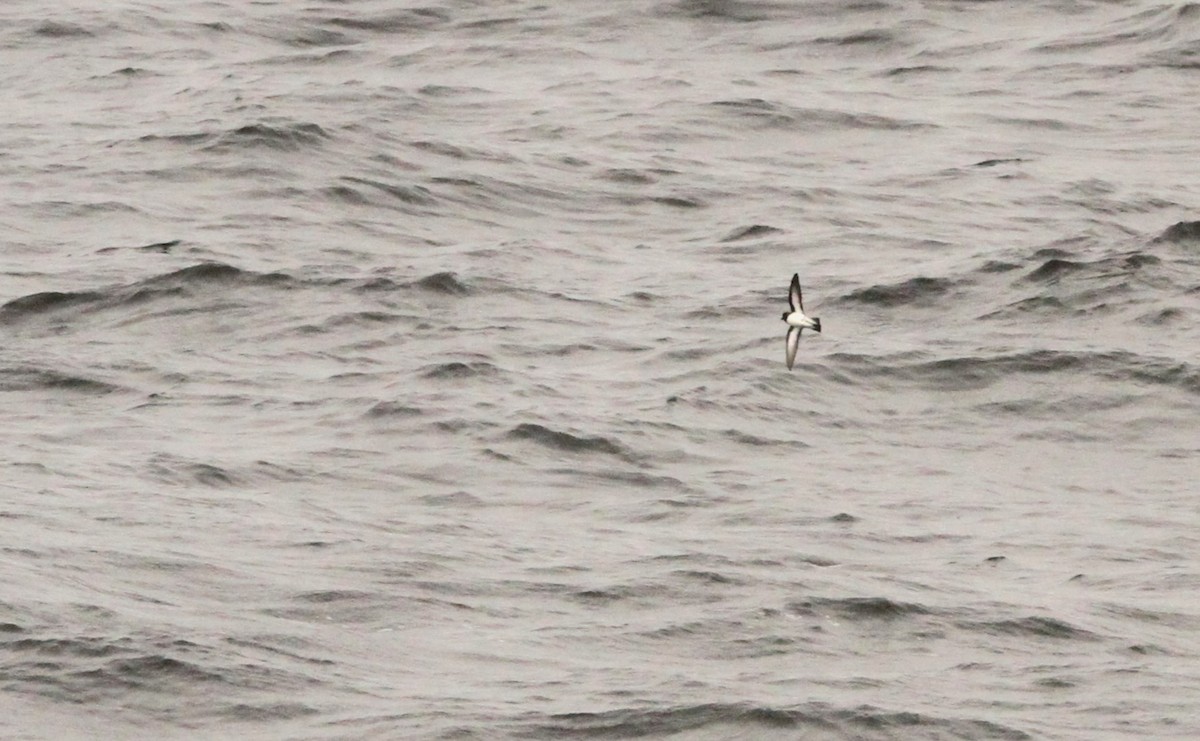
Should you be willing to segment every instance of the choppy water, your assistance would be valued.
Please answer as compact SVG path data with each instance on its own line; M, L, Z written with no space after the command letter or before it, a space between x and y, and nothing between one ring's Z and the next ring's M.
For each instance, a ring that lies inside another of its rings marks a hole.
M601 738L1006 739L1193 738L1200 734L1200 462L1200 196L1195 93L1200 77L1200 5L1146 2L898 2L347 3L35 3L19 0L2 11L0 374L4 412L0 490L0 734L7 738ZM823 335L805 334L795 371L783 367L786 282L798 270Z

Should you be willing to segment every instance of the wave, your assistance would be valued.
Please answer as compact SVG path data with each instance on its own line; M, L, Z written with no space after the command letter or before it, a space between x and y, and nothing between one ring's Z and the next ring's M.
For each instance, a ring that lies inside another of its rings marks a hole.
M109 200L87 201L46 200L37 204L48 217L55 220L69 218L84 218L121 213L143 215L144 211L136 206L119 201Z
M333 137L317 123L274 120L249 124L219 132L196 132L160 135L152 134L141 136L138 140L146 143L159 141L187 146L202 145L206 152L225 152L263 148L282 151L296 151L316 149Z
M79 314L84 308L88 312L141 303L164 297L204 292L215 286L237 285L275 286L285 287L298 281L282 273L260 273L241 269L221 262L204 262L132 283L99 290L72 292L40 292L13 299L0 306L0 325L54 315L57 319L72 313Z
M493 364L486 362L465 363L457 361L425 367L421 372L421 377L429 379L464 379L482 377L493 377L499 374L499 369Z
M1091 261L1072 260L1066 259L1063 252L1056 250L1040 251L1038 256L1050 256L1046 260L1024 277L1027 282L1056 283L1062 279L1073 275L1086 273L1091 277L1104 277L1121 278L1135 273L1145 268L1162 264L1163 260L1156 255L1141 251L1134 251L1106 257Z
M1086 264L1057 258L1051 258L1025 277L1028 281L1045 282L1056 281L1063 276L1086 269Z
M424 411L420 408L396 402L378 402L367 411L367 416L380 418L397 417L414 417L423 415Z
M123 325L170 316L243 308L267 301L267 292L303 289L331 289L357 292L410 294L415 291L458 297L472 293L473 289L451 272L438 272L404 283L383 276L365 279L331 278L299 278L280 272L257 272L218 262L203 262L127 284L80 291L45 291L18 297L0 305L0 326L28 326L34 332L50 330L59 332L109 319ZM321 334L353 327L396 323L414 318L401 313L371 309L325 316L319 323L302 323L291 327L286 332L300 334ZM473 364L469 366L426 369L430 378L495 373L495 367Z
M820 130L843 131L847 129L885 130L908 130L928 128L936 128L935 124L893 118L874 114L852 113L837 110L801 108L759 98L714 101L710 105L729 114L741 124L749 123L762 128L776 128L792 130Z
M625 458L631 457L628 451L620 444L601 436L578 436L568 433L554 430L539 424L531 423L521 423L509 431L508 436L513 439L531 441L548 448L571 453L597 453Z
M229 683L223 674L206 668L195 662L156 652L141 652L128 645L129 641L92 637L64 638L39 638L27 637L3 643L6 650L11 653L5 670L11 680L42 688L45 694L78 703L79 698L128 697L132 690L155 693L200 692L202 687L216 683ZM176 649L192 647L188 641L176 641L171 647Z
M477 148L461 146L439 141L427 140L415 140L408 143L413 148L422 151L456 160L471 161L487 161L501 163L512 163L517 161L515 157L501 151L490 151Z
M105 298L103 293L94 291L68 292L49 291L36 293L10 300L0 306L0 321L8 321L26 316L54 312L59 310L100 301Z
M219 709L216 714L232 721L254 723L296 719L321 714L321 710L311 706L295 702L273 702L261 704L253 704L240 702Z
M418 185L400 185L367 178L345 176L341 178L343 184L324 188L323 193L328 197L355 205L387 205L372 197L372 193L380 193L404 205L430 206L436 204L437 200L429 189Z
M989 168L1004 164L1016 164L1028 162L1029 160L1025 158L1015 157L999 158L982 160L970 166L977 168Z
M718 241L725 243L738 241L760 237L773 234L781 233L783 230L779 228L760 224L754 224L737 228Z
M334 17L325 22L337 27L386 34L417 32L424 32L451 22L451 17L444 12L433 8L416 8L389 12L373 16L362 15Z
M930 614L929 608L913 603L898 602L882 597L863 597L861 598L816 598L788 603L787 608L790 613L806 616L833 616L845 620L889 620L920 615Z
M905 305L919 306L935 304L956 285L953 281L941 278L917 277L900 283L879 285L854 291L843 296L838 300L849 303L859 303L890 308Z
M1146 316L1143 306L1148 298L1163 301L1174 301L1182 273L1180 260L1153 246L1107 255L1093 259L1082 259L1075 254L1092 246L1093 238L1089 236L1062 241L1078 246L1074 252L1054 247L1038 249L1024 265L1012 262L992 260L974 271L981 278L999 273L1025 271L1011 286L1022 291L1032 286L1036 291L981 315L980 319L1001 319L1030 315L1069 315L1108 314L1124 308L1138 307L1140 315ZM1190 233L1189 222L1182 222L1152 240L1151 245L1174 241L1186 242ZM1177 307L1161 306L1156 309L1169 317Z
M922 352L880 357L840 353L826 356L838 370L852 377L900 380L939 390L967 390L983 388L1001 380L1008 380L1031 375L1081 374L1124 383L1132 382L1173 388L1191 394L1200 394L1200 369L1188 363L1165 358L1156 358L1123 351L1111 352L1035 350L987 356L975 355L926 360Z
M214 464L186 460L160 453L154 457L149 466L149 473L158 480L183 485L198 485L208 488L231 488L247 483L244 478L230 470Z
M706 731L714 737L776 737L781 734L838 738L873 739L918 738L1003 739L1007 741L1023 741L1034 738L1023 731L988 720L940 717L926 713L886 710L867 705L843 708L825 703L815 702L792 707L776 707L746 703L712 703L660 708L623 708L606 711L557 714L545 718L529 717L521 719L521 736L547 739L665 737Z
M52 21L44 21L32 29L32 35L55 39L83 38L95 36L94 32L80 25L66 22Z
M661 490L683 494L693 494L693 490L683 480L667 475L655 475L642 472L607 468L590 471L569 471L565 472L581 480L618 484L625 488L644 491ZM676 506L689 506L680 500L659 499L659 502Z
M634 185L648 185L656 183L662 173L651 170L642 170L627 168L611 168L598 173L598 178L612 182Z
M660 8L660 14L668 16L677 16L689 19L744 23L754 23L775 19L802 18L804 14L791 4L772 0L678 0Z
M4 645L7 650L19 652L31 652L45 655L68 656L80 658L102 658L129 653L129 649L106 639L95 637L61 638L35 638L29 637L9 641ZM9 624L10 628L6 632L15 634L26 632L19 626Z
M298 29L290 28L269 36L290 46L301 48L324 47L347 47L359 43L359 39L343 32L324 28L307 27ZM338 49L324 55L312 57L305 60L317 63L326 60L339 58L346 53L346 49ZM294 64L297 60L295 56L289 56L286 61L290 64Z
M0 392L25 391L41 389L48 390L77 392L87 394L106 394L121 390L120 386L92 378L52 369L23 367L0 368Z
M912 75L939 74L940 73L957 73L959 68L937 65L923 64L921 65L909 65L890 68L879 74L885 77L902 77Z
M332 137L319 124L303 122L274 122L250 124L222 133L206 148L211 151L242 150L260 148L288 151L296 151L316 148Z
M142 252L162 254L168 254L176 247L182 245L182 240L178 239L164 241L151 243L135 247L107 247L96 250L96 254L106 254L125 249L135 250Z
M1200 221L1180 221L1166 229L1153 240L1154 243L1166 243L1187 244L1200 242Z
M974 621L957 621L956 625L964 629L995 635L1000 635L1037 638L1050 638L1066 640L1079 640L1092 641L1099 640L1099 636L1087 630L1073 626L1066 622L1055 618L1033 616L1024 618Z
M674 208L687 209L704 208L707 204L698 198L686 196L649 196L647 197L641 197L629 198L623 197L618 199L621 203L629 205L640 205L644 203L648 203L662 205Z
M1174 307L1169 307L1159 310L1153 311L1138 318L1139 323L1151 326L1169 326L1191 321L1191 314L1185 310Z
M1151 43L1160 47L1161 43L1179 39L1189 42L1194 41L1200 18L1200 6L1195 3L1184 3L1179 5L1165 5L1147 10L1140 10L1128 16L1116 20L1097 30L1070 30L1068 36L1035 47L1035 51L1055 53L1087 51L1093 49L1106 49L1108 54L1113 54L1120 48L1130 46L1145 46ZM1161 61L1161 55L1170 51L1160 49L1151 54L1151 59Z
M409 285L420 289L453 296L462 296L470 293L470 289L460 281L454 272L440 272L418 279Z
M106 79L125 80L134 78L155 77L159 77L161 74L139 67L126 66L102 75L94 75L89 79L101 80Z

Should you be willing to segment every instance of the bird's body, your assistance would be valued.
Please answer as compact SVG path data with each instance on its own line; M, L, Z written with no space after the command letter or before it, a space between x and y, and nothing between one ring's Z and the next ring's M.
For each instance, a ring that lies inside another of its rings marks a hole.
M810 318L801 311L787 312L783 315L783 320L787 322L791 327L802 328L810 328L819 331L819 319Z
M790 371L793 367L800 337L803 329L808 328L819 333L821 332L821 323L819 318L809 317L803 313L802 294L798 274L794 274L790 285L788 298L791 311L783 313L782 318L788 325L786 341L786 356L787 366Z

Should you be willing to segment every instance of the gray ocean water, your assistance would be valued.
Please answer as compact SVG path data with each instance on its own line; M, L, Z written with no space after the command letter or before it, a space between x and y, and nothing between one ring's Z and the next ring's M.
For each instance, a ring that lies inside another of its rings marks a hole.
M773 2L305 2L13 2L0 9L0 404L0 737L326 739L1079 739L1200 737L1200 108L1200 4L1137 0ZM795 370L784 367L786 285L796 271L823 333L805 332Z

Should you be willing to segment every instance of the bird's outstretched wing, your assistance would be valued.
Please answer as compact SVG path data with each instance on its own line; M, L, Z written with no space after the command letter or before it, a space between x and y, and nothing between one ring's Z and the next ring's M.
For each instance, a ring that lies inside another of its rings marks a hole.
M789 304L793 312L798 310L803 312L802 295L798 274L794 274L790 284L789 297Z
M794 364L802 329L798 327L789 327L786 339L786 360L788 369L791 370Z

